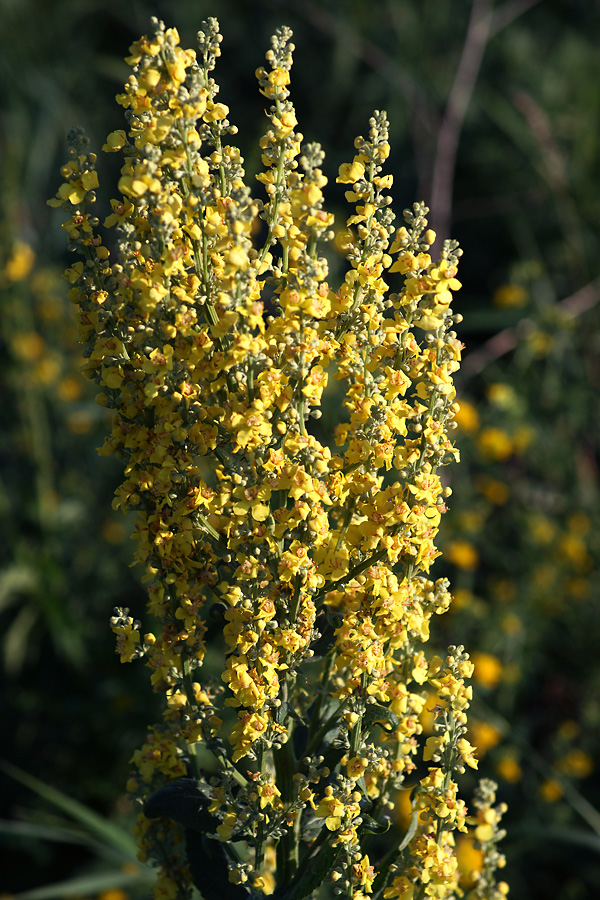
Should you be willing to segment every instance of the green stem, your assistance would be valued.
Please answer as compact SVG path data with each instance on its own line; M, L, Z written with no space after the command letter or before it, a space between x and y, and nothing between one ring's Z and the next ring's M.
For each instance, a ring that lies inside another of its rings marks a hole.
M336 654L334 649L328 655L321 681L321 689L317 696L309 728L309 741L311 741L315 733L315 729L320 721L322 708L324 699L335 661Z
M371 566L375 564L385 557L387 553L387 549L383 549L373 554L367 559L362 562L349 571L346 575L334 582L329 582L327 587L322 589L313 599L316 606L331 590L333 590L344 585Z
M263 263L270 248L274 241L274 230L277 223L281 192L281 186L285 170L285 156L282 148L280 148L280 153L277 166L277 175L276 175L274 196L272 210L269 223L269 230L262 250L258 260L259 264L258 268Z
M287 742L273 752L276 774L276 781L281 793L281 797L284 807L289 808L294 802L294 783L293 778L297 770L297 762L294 755L292 739L293 724L288 716L287 721ZM283 834L278 843L276 852L277 858L277 880L279 885L286 885L290 883L298 867L298 845L296 838L295 830L287 829ZM290 675L284 684L282 692L282 702L286 704L288 697L293 697L293 679Z

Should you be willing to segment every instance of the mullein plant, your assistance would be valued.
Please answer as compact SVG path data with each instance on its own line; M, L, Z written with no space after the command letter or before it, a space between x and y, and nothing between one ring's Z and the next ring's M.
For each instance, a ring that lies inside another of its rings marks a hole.
M198 34L199 52L180 48L178 32L153 19L153 32L133 44L128 62L133 71L117 101L124 107L128 130L111 132L103 149L124 154L117 200L104 224L116 229L114 254L103 244L92 209L98 184L94 155L80 129L69 133L70 155L54 205L66 209L69 246L83 257L65 272L78 311L86 374L102 388L97 401L114 412L112 430L100 452L124 460L125 476L113 505L135 513L136 562L142 566L156 633L144 633L126 609L117 609L111 621L122 662L144 657L165 712L135 754L128 789L141 805L137 828L141 859L158 866L155 898L188 898L196 886L206 900L241 900L268 894L287 900L332 893L347 899L461 897L454 835L469 830L482 850L471 897L501 898L509 888L494 880L502 807L494 807L494 785L486 785L471 819L457 791L456 776L478 763L465 736L473 665L462 647L450 647L446 659L425 654L431 619L451 604L448 582L428 574L437 554L434 542L450 489L442 486L437 469L457 457L449 435L457 408L452 378L462 354L450 306L461 250L449 240L433 262L426 206L416 203L398 230L390 209L392 176L381 173L390 150L385 112L374 113L367 138L356 138L354 159L338 170L353 212L337 235L323 204L323 152L317 143L303 144L289 90L293 45L289 28L278 29L256 78L269 106L261 146L265 200L252 198L239 150L228 141L236 133L212 75L223 38L213 17ZM343 384L345 416L325 445L313 434L330 373ZM412 788L412 816L405 832L393 840L390 820L400 789ZM349 262L340 286L331 288L322 244L333 240ZM428 689L438 693L434 734L422 745L420 719ZM402 290L390 294L385 271L401 273Z

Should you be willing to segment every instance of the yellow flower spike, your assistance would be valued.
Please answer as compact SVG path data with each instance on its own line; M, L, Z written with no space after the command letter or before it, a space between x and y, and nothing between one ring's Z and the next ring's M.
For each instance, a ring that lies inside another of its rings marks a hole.
M388 194L394 179L382 169L390 151L386 113L376 112L337 177L354 206L341 230L325 207L325 155L317 143L303 143L289 90L293 48L290 29L278 29L257 78L267 102L267 129L260 141L262 202L251 197L239 151L231 142L236 132L212 74L220 53L219 22L209 18L198 33L198 53L180 48L178 32L153 19L153 33L131 47L132 74L117 101L127 110L127 130L110 133L105 150L126 153L106 226L118 228L115 255L102 246L90 210L98 184L94 158L80 132L71 134L72 153L54 204L68 210L67 240L86 257L66 272L86 349L84 372L103 387L101 403L113 411L112 429L100 452L123 459L125 474L113 506L135 512L135 560L144 568L149 612L159 620L155 635L142 632L125 611L117 611L113 625L121 660L145 657L154 689L163 697L163 717L134 756L129 788L147 810L136 826L141 858L158 861L160 891L185 894L202 876L189 870L176 817L152 814L165 797L190 790L210 840L235 841L240 851L219 889L248 882L263 893L310 876L296 868L308 834L330 835L313 853L336 852L335 878L358 900L372 892L377 874L364 850L364 805L383 811L407 784L422 759L428 767L407 817L418 824L385 897L446 896L459 890L454 835L468 827L455 776L478 763L466 734L473 665L460 646L430 664L424 650L433 618L451 605L448 582L429 575L446 496L437 469L457 457L449 427L458 410L452 378L461 357L451 307L460 250L446 241L437 261L427 251L435 239L422 203L404 212L405 225L395 230ZM343 421L335 426L335 446L310 424L339 395ZM337 234L336 247L348 260L341 283L332 283L324 245ZM498 818L481 814L479 838L494 843ZM214 757L208 782L198 766L197 744ZM422 737L426 686L432 698L428 739ZM203 677L204 658L219 669L220 678ZM385 281L389 270L401 273L393 295ZM573 540L563 551L574 558Z

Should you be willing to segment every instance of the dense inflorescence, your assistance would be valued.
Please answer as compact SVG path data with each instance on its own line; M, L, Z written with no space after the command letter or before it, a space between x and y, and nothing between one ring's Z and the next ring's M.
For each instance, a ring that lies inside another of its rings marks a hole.
M123 153L119 193L104 224L117 230L113 255L102 243L92 211L98 181L94 156L80 130L70 133L71 154L54 205L66 208L68 241L84 255L67 272L86 356L85 374L100 385L99 403L114 411L112 430L100 452L123 459L126 473L113 505L136 512L136 561L144 567L151 614L161 627L145 635L127 609L115 611L112 624L122 662L144 656L155 690L164 696L164 716L134 755L129 790L146 803L137 825L142 857L160 866L155 897L186 897L195 883L205 896L247 897L272 892L291 899L310 895L329 877L337 893L358 900L368 894L388 898L455 897L459 879L453 832L469 830L466 807L458 796L455 776L478 763L465 736L472 666L462 647L451 647L445 660L425 656L431 618L450 606L449 584L428 574L438 553L434 542L448 495L436 470L457 456L449 435L457 407L452 379L462 353L450 307L460 249L447 240L437 261L431 258L425 206L416 203L398 230L390 209L392 176L380 174L390 151L385 113L374 113L368 137L355 140L355 157L338 172L354 211L337 235L323 204L323 152L317 143L303 145L288 88L293 48L290 29L278 29L257 80L268 103L268 128L261 142L265 201L252 197L238 149L227 142L235 132L212 75L221 39L216 20L208 19L198 36L199 52L181 49L177 32L154 20L154 32L131 46L132 74L117 101L124 107L128 129L110 133L103 150ZM411 827L378 864L365 851L374 833L382 831L405 779L414 788ZM343 386L345 415L328 445L314 435L330 373ZM330 286L323 244L332 240L349 264L337 291ZM425 688L438 693L435 732L420 753ZM401 291L390 293L385 273L400 273Z

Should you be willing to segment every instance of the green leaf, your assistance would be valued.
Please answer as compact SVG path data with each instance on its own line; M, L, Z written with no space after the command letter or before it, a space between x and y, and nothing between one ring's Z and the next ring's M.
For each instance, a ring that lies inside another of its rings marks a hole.
M417 830L419 821L419 810L413 806L412 816L407 830L403 838L399 844L392 847L379 862L377 865L379 872L372 885L374 898L381 896L390 876L390 865L395 862L396 858L408 845L414 836ZM425 790L422 786L418 785L411 791L411 799L413 803L417 795Z
M370 729L375 724L380 724L386 731L391 732L398 728L400 723L397 715L391 710L385 707L378 705L368 705L363 716L363 725L366 729Z
M274 895L275 900L301 900L309 895L319 887L325 880L334 866L340 850L339 845L331 845L328 838L313 859L306 860L300 867L290 885L282 887L281 892L277 890Z
M220 841L209 838L194 830L187 828L185 832L187 858L194 884L200 891L204 900L252 900L254 893L246 886L232 884L229 880L229 870L226 852L223 845Z
M320 612L315 623L317 628L321 635L319 639L312 644L311 648L315 657L323 657L328 655L335 644L335 632L342 620L341 614L333 613L327 607L324 612Z
M207 832L214 833L219 823L217 819L208 811L210 800L201 790L197 781L191 778L180 778L164 786L151 796L144 806L144 814L150 818L161 817L169 818L183 826L185 830L186 852L194 884L200 891L204 900L249 900L253 895L249 888L242 885L234 885L229 880L228 858L223 843L208 836Z
M415 808L413 810L409 826L405 835L398 847L398 852L402 852L408 845L416 833L419 821L419 810Z
M127 831L99 815L83 804L25 772L7 761L1 760L0 766L6 773L51 803L88 828L90 832L109 846L114 848L127 860L137 860L137 847L133 836Z
M362 824L360 828L361 832L364 832L376 834L384 834L390 829L391 823L389 819L384 822L380 822L364 814L361 814Z
M144 814L150 818L161 817L170 818L185 827L204 833L208 831L214 832L219 823L208 811L210 801L200 789L197 781L191 778L180 778L162 787L147 800L144 806Z

